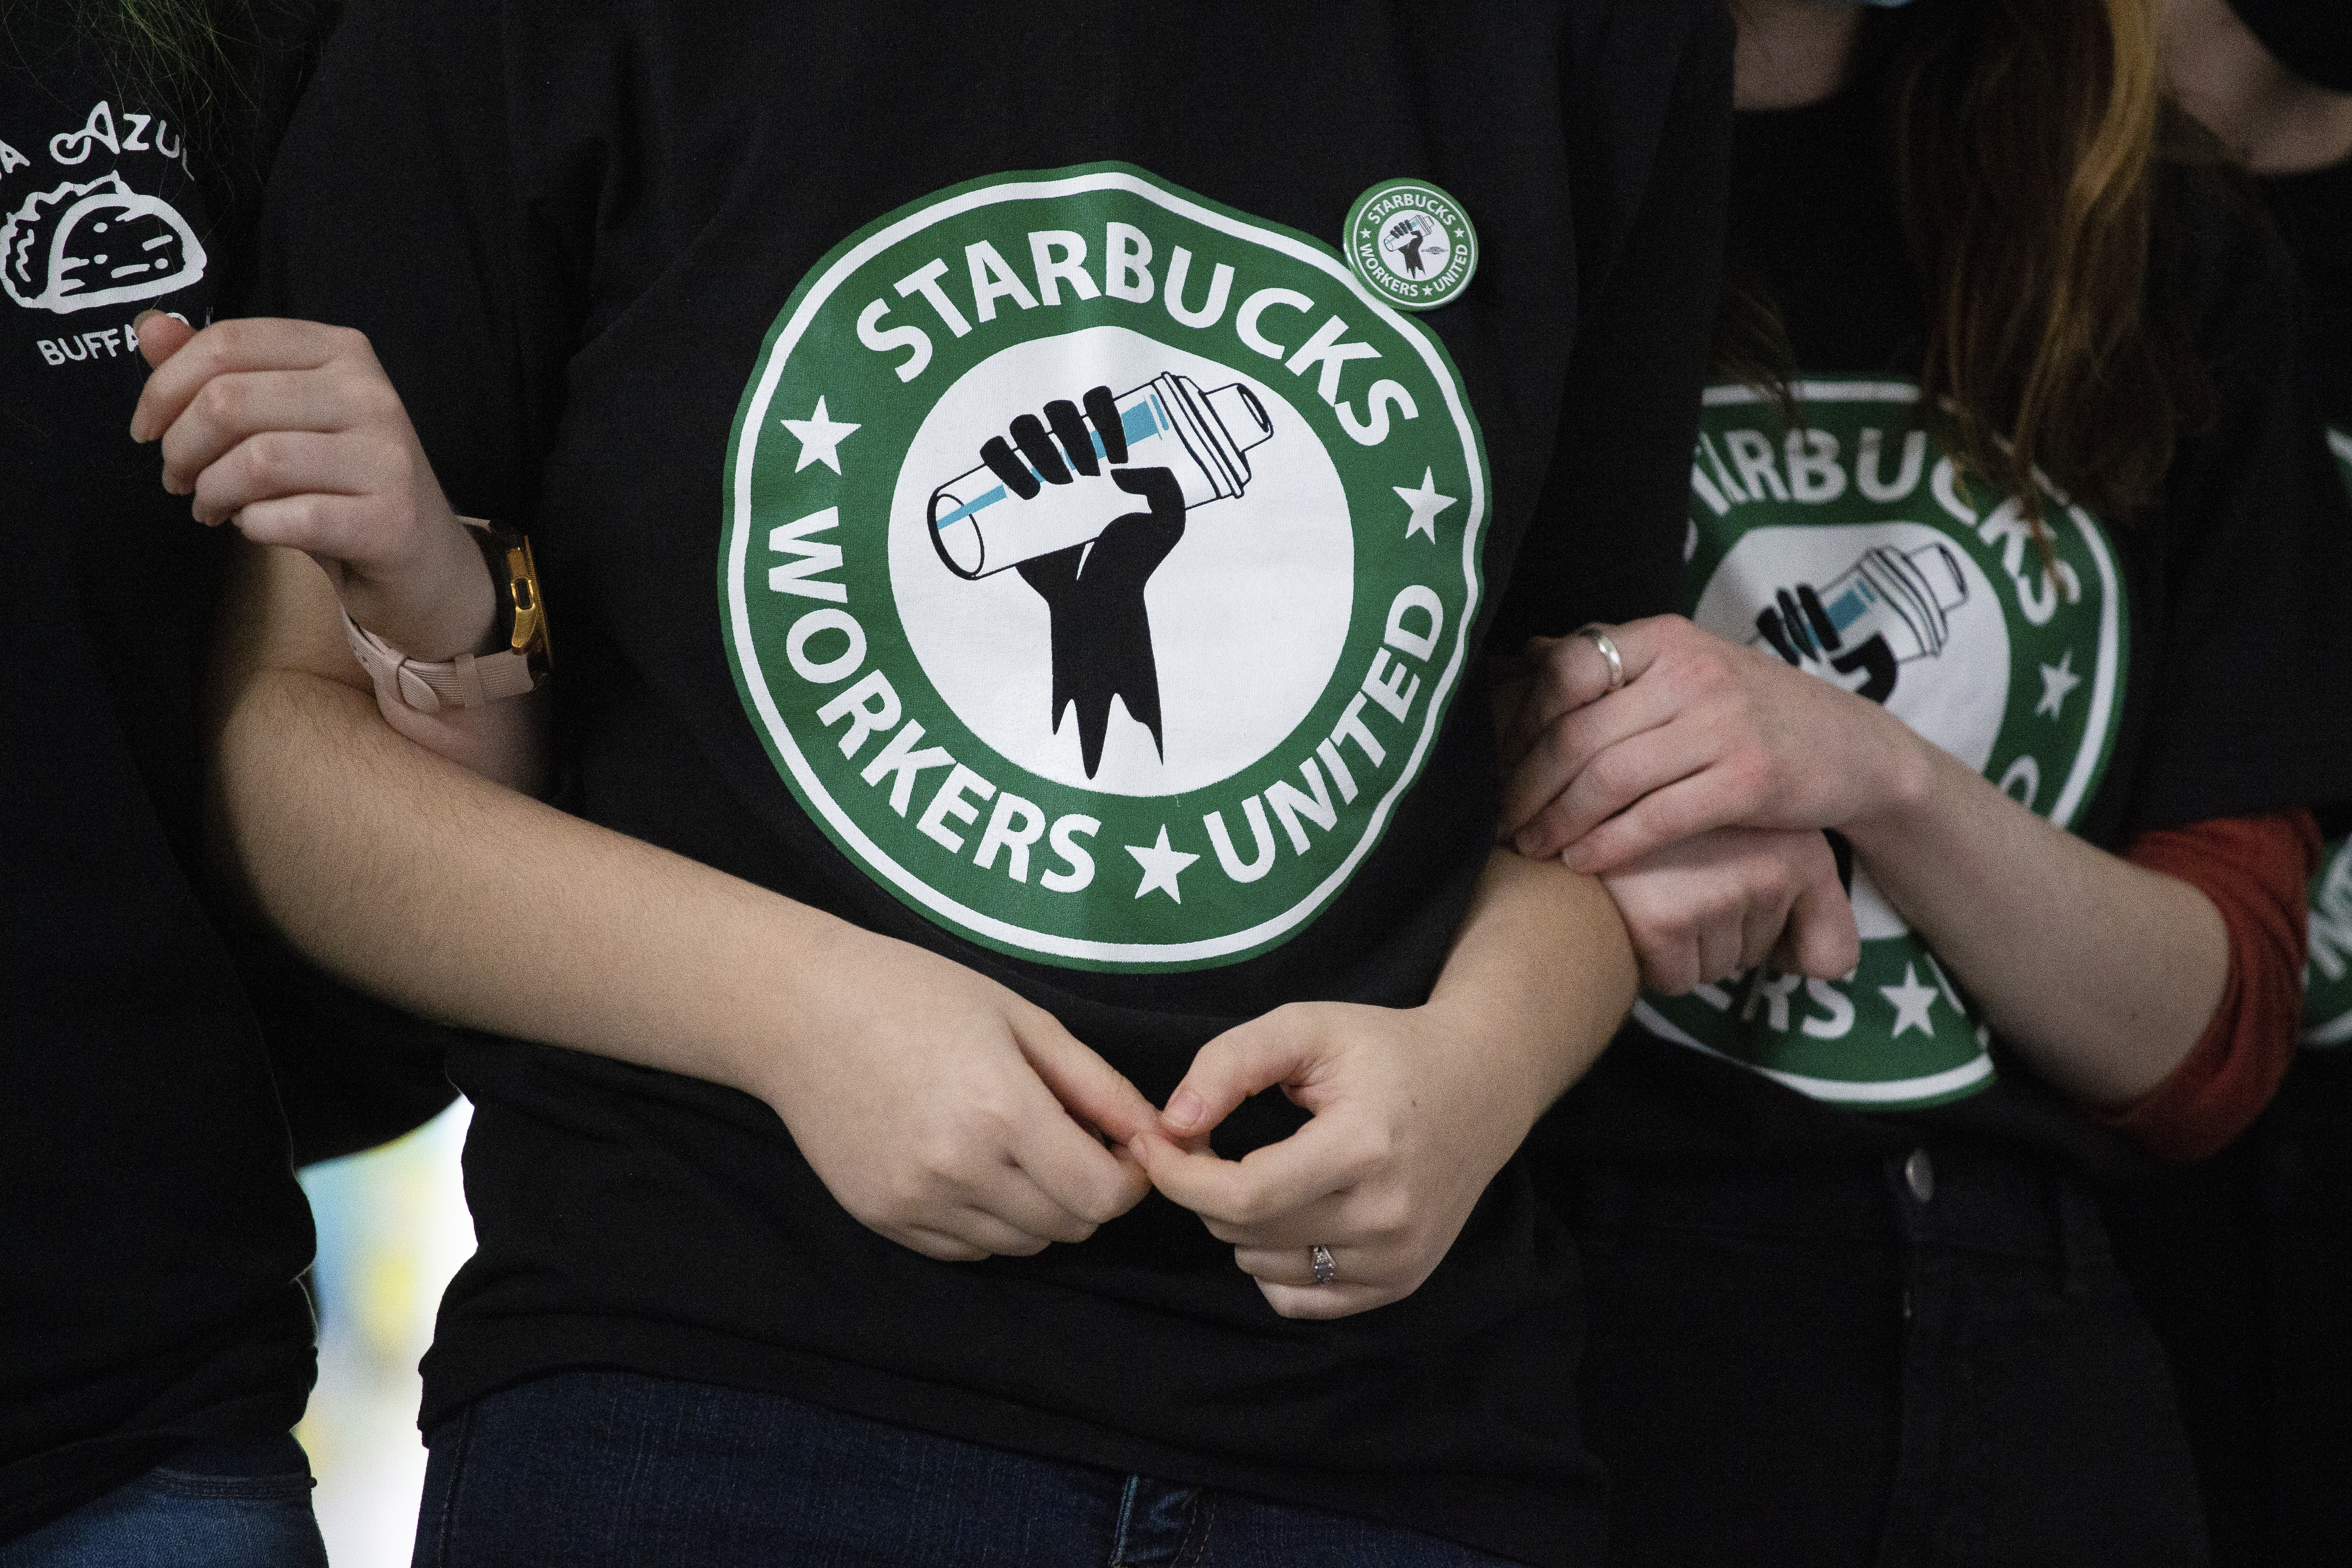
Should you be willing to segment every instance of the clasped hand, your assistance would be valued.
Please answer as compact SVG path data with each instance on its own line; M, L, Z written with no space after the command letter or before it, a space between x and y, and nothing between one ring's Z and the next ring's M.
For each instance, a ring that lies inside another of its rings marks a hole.
M756 1090L782 1118L816 1173L856 1219L902 1245L944 1261L1036 1254L1053 1242L1078 1242L1138 1203L1153 1187L1200 1215L1283 1315L1339 1317L1402 1299L1426 1279L1539 1108L1528 1095L1480 1093L1461 1063L1460 1031L1479 1026L1433 1005L1404 1010L1328 1003L1292 1005L1224 1032L1203 1047L1163 1113L1046 1012L994 982L929 952L858 932L852 942L883 942L887 951L826 967L838 978L810 1003L819 1015L850 1020L816 1058L784 1056ZM1276 1086L1314 1116L1294 1135L1231 1162L1209 1151L1208 1133L1250 1094ZM1308 1248L1330 1248L1339 1275L1328 1286L1313 1284Z
M1330 1319L1396 1300L1425 1280L1541 1106L1507 1088L1480 1095L1446 1048L1479 1025L1431 1005L1405 1011L1334 1004L1294 1005L1227 1031L1202 1048L1164 1114L1047 1013L974 972L922 950L844 928L845 952L813 963L798 1047L760 1051L733 1077L775 1110L827 1188L855 1218L885 1237L937 1259L966 1261L1082 1240L1158 1187L1202 1218L1282 1314ZM493 617L488 574L442 492L399 398L361 333L296 321L232 321L195 332L173 318L152 314L140 324L142 351L155 369L133 416L133 439L161 442L164 482L209 527L227 521L252 541L305 551L323 568L353 620L415 657L443 658L478 645ZM1209 1131L1246 1097L1276 1085L1314 1116L1298 1133L1234 1163L1209 1151ZM1308 1248L1329 1247L1338 1277L1314 1284Z
M1390 1303L1415 1291L1442 1260L1497 1170L1526 1135L1541 1104L1480 1079L1466 1050L1481 1023L1433 1001L1411 1010L1338 1003L1295 1003L1225 1032L1203 1047L1160 1121L1131 1145L1155 1184L1169 1198L1199 1214L1278 1313L1294 1318L1334 1319ZM1293 1135L1229 1162L1209 1150L1209 1131L1251 1094L1277 1086L1312 1118ZM1332 1279L1317 1284L1310 1254L1318 1246L1330 1253Z
M139 324L142 352L155 368L134 411L130 434L138 441L161 441L164 489L191 498L194 516L209 527L228 521L251 541L304 551L321 565L352 620L411 656L433 661L479 650L495 621L495 594L480 554L447 503L402 404L362 333L308 321L265 319L226 321L196 332L172 316L150 312Z
M1537 640L1528 647L1531 679L1504 732L1503 829L1518 852L1599 876L1626 919L1647 987L1674 995L1769 962L1784 971L1828 979L1849 973L1859 958L1859 937L1822 829L1843 829L1888 808L1905 791L1903 763L1916 742L1911 731L1875 704L1757 650L1709 635L1678 616L1633 621L1610 632L1624 667L1622 687L1611 690L1609 663L1587 637Z

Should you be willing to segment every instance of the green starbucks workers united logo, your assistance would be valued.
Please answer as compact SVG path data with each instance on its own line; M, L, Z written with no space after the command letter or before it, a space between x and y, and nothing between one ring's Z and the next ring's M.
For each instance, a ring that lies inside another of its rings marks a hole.
M2306 1047L2342 1047L2352 1043L2352 840L2341 840L2327 847L2321 868L2309 883L2308 937L2303 1041ZM2326 436L2348 490L2352 489L2352 434L2330 428Z
M1346 240L1349 260L1362 281L1387 302L1409 310L1429 310L1452 302L1466 289L1477 266L1478 245L1475 228L1461 204L1439 187L1423 181L1401 179L1376 184L1357 200L1349 214Z
M974 181L900 210L845 242L804 279L776 321L741 404L729 457L719 595L739 690L782 778L845 854L888 889L942 925L1004 952L1077 967L1182 969L1237 961L1291 936L1348 882L1420 770L1460 678L1477 595L1489 481L1475 419L1439 342L1363 285L1329 247L1213 205L1122 164Z
M2330 845L2322 866L2310 882L2303 1043L2308 1047L2340 1047L2352 1043L2352 839Z
M1797 385L1803 423L1785 430L1769 405L1745 386L1709 391L1695 459L1685 595L1694 623L1876 702L2055 825L2071 826L2102 777L2121 715L2127 623L2113 546L2098 521L2046 487L2041 499L2054 569L2045 563L2022 504L1965 483L1954 461L1916 420L1916 385L1823 380ZM1863 953L1855 973L1837 982L1759 971L1676 998L1645 996L1636 1011L1652 1032L1739 1060L1817 1100L1890 1109L1928 1106L1981 1090L1994 1077L1989 1032L1937 957L1857 868L1852 892Z

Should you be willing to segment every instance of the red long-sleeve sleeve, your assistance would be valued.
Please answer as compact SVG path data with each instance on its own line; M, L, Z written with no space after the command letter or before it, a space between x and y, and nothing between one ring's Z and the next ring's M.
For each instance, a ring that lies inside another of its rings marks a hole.
M2221 911L2229 937L2228 973L2221 996L2198 1044L2162 1082L2136 1103L2104 1118L2163 1159L2185 1162L2205 1158L2223 1148L2250 1124L2271 1098L2293 1058L2302 1002L2302 975L2306 952L2305 885L2317 862L2322 841L2311 813L2297 811L2219 819L2137 836L2125 847L2126 859L2197 887Z

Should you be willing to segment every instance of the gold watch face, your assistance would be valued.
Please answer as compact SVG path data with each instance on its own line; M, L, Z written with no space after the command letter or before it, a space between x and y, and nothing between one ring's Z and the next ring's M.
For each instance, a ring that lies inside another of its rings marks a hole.
M534 668L543 669L550 660L550 640L534 561L528 537L519 537L519 542L507 550L507 591L513 613L510 649L530 658Z

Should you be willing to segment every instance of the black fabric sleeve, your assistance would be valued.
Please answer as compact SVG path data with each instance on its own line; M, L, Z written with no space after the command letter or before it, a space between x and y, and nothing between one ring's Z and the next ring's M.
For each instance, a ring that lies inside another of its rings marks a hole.
M2126 824L2132 832L2337 800L2352 795L2352 620L2344 605L2352 585L2352 508L2335 471L2304 374L2291 264L2276 240L2247 214L2218 210L2198 290L2207 300L2199 343L2214 379L2215 416L2210 426L2183 439L2154 526L2162 529L2164 603L2156 608L2160 647L2134 652L2134 677L2153 679L2147 745Z
M1591 194L1572 189L1580 265L1580 319L1547 486L1498 606L1486 646L1508 656L1530 635L1559 635L1589 621L1615 622L1672 609L1682 564L1689 491L1688 469L1720 287L1730 148L1730 24L1719 7L1701 7L1665 99L1667 115L1645 180L1624 183L1643 194L1630 224L1613 224ZM1578 114L1572 103L1568 116L1573 142Z
M2303 289L2303 314L2308 368L2316 382L2321 413L2338 430L2352 431L2352 158L2316 171L2266 178L2259 182L2270 213L2293 256Z
M528 522L536 491L537 461L555 416L564 330L531 321L515 272L539 244L514 172L499 6L425 0L363 0L349 8L289 125L270 173L252 273L239 301L245 312L321 320L365 331L402 398L452 503L461 513ZM298 1164L341 1155L389 1140L429 1120L456 1097L442 1065L456 1031L411 1016L320 973L268 932L240 931L236 957L265 1035ZM553 270L567 285L576 262Z
M516 163L524 149L509 110L503 7L436 0L360 0L332 39L278 155L265 204L256 295L261 310L354 327L365 332L403 400L451 503L462 513L528 524L537 491L538 467L560 408L561 363L572 334L548 305L577 278L577 257L545 265L551 239Z
M354 991L309 963L273 932L241 913L237 900L210 882L196 856L186 862L205 895L259 1025L297 1165L362 1151L412 1131L445 1109L457 1094L442 1068L451 1032ZM266 173L342 8L337 4L286 5L255 16L254 100L235 108L251 132L250 146L220 148L226 163L214 167L219 208L229 216L205 237L218 261L228 314L268 314L257 294L255 247Z
M345 986L310 965L282 943L255 940L239 945L236 963L261 1027L297 1166L340 1157L389 1142L427 1122L455 1100L457 1091L443 1065L457 1031L420 1019Z

